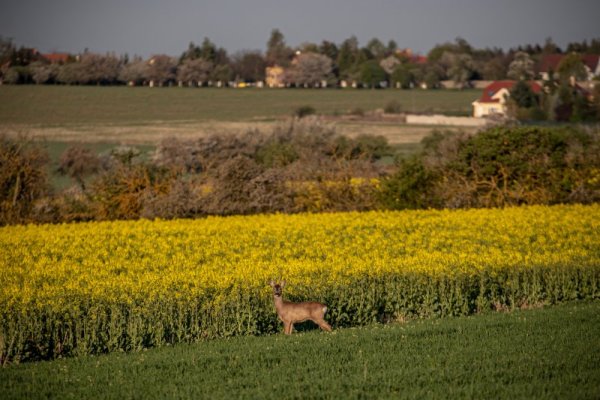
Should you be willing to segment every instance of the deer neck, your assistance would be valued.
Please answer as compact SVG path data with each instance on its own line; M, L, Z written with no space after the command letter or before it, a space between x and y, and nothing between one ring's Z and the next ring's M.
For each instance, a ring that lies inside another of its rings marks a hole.
M282 296L274 296L274 303L277 310L278 310L282 307L284 302L283 301Z

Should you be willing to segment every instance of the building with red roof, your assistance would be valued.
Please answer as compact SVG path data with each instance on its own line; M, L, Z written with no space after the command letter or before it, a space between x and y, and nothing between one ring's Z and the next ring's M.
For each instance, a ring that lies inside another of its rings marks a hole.
M473 117L485 117L493 115L498 115L505 116L507 112L506 102L510 96L510 92L517 81L507 80L502 81L495 81L485 87L481 96L479 99L472 103L473 107ZM539 94L542 90L541 85L536 82L532 81L529 84L534 93Z
M542 57L537 67L538 72L543 80L547 80L551 77L548 74L557 72L560 63L567 54L547 54ZM592 80L595 76L600 76L600 55L588 54L580 54L580 56L588 75L588 80Z
M404 49L397 49L396 52L396 56L407 60L411 63L417 64L421 64L422 65L427 63L427 57L422 55L416 54L413 53L412 49L408 48Z
M48 53L46 54L41 54L42 57L52 64L63 64L67 62L69 60L70 54L66 53Z

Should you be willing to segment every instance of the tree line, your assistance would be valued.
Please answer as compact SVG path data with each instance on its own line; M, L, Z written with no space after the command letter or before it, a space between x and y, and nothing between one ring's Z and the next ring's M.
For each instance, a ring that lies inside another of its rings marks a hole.
M527 204L588 203L600 201L600 130L587 127L497 127L474 134L451 132L434 132L423 140L422 151L408 158L398 156L383 137L366 135L350 138L336 133L333 127L312 116L300 119L296 118L278 126L270 132L248 132L240 136L222 134L191 141L168 139L159 144L150 157L142 157L135 148L121 147L101 156L80 145L69 147L60 157L58 172L72 178L74 185L63 191L53 190L48 177L49 156L37 143L0 134L0 224L38 223L149 218L195 218L213 215L350 211L397 209L499 207Z
M499 48L476 49L462 38L435 46L424 56L418 56L405 49L400 49L394 39L385 43L375 37L362 46L354 35L338 44L324 39L321 43L305 43L294 48L287 44L284 35L274 28L267 42L265 51L242 51L231 55L206 37L199 46L192 41L179 57L158 54L146 59L136 56L131 58L127 55L83 53L72 56L60 63L51 63L33 49L17 48L10 39L0 38L0 79L7 83L42 83L100 85L133 84L204 86L211 85L225 86L242 82L248 83L265 82L265 67L278 65L286 71L281 80L287 86L309 86L338 85L343 81L359 87L412 87L437 88L444 79L454 81L457 87L464 87L472 80L529 79L537 77L535 66L543 55L561 53L600 54L600 39L571 43L563 50L549 38L543 45L525 45L505 51ZM572 70L579 76L584 64L576 55L561 69Z

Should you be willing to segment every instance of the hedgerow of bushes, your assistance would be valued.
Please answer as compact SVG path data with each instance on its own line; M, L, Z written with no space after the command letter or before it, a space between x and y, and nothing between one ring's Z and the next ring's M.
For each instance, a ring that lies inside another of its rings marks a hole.
M0 224L34 223L149 218L189 218L214 215L340 211L387 209L497 207L526 204L591 203L600 200L600 129L587 127L496 127L474 134L450 132L435 132L423 140L421 153L393 162L394 150L383 137L366 135L351 138L337 134L334 128L313 117L304 117L279 126L269 133L250 131L242 135L222 134L191 141L170 138L159 144L151 158L142 158L134 148L119 148L103 158L79 146L68 149L61 157L58 171L73 178L74 186L62 192L51 191L47 172L49 158L42 148L30 141L0 135Z
M402 161L397 171L383 181L383 187L380 193L383 207L392 209L415 208L446 208L499 207L528 204L591 203L600 200L600 137L598 130L567 127L556 128L538 127L496 127L475 135L448 133L435 133L423 140L424 150L410 159Z

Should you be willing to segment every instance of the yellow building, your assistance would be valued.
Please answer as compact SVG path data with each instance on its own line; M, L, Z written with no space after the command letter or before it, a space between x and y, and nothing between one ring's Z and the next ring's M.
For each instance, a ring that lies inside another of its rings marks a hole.
M284 80L284 75L285 71L283 67L282 67L276 65L272 67L267 67L265 72L266 82L267 87L272 88L280 88L285 87Z

